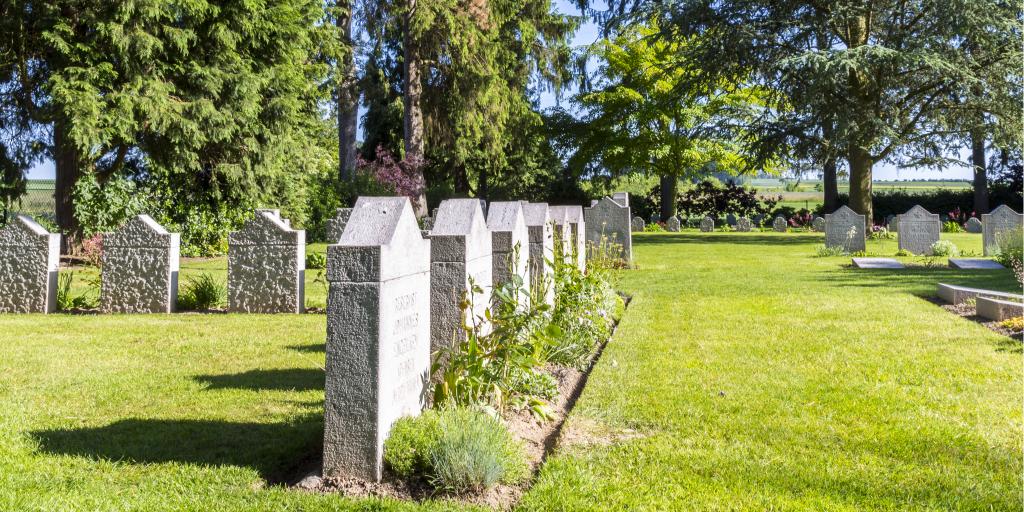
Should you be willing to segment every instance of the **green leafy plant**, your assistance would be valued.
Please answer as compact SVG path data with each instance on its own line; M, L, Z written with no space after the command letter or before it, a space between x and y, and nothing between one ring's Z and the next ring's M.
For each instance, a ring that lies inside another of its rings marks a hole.
M946 240L940 240L931 245L930 251L932 256L941 257L956 257L959 253L959 252L956 246L952 241Z
M996 246L990 249L994 249L996 254L996 260L1008 268L1013 269L1016 280L1024 286L1024 232L1020 228L999 233L996 238Z
M950 220L943 223L942 226L942 232L953 233L959 233L964 232L963 227L958 223L954 221Z
M396 422L385 444L384 461L396 474L403 477L422 476L437 490L454 493L481 492L499 483L513 484L521 481L528 475L528 468L522 446L499 420L477 409L462 407L453 407L427 411L417 417L402 418Z
M646 224L644 228L644 232L666 232L665 228L659 223L650 223Z
M305 259L305 268L316 270L326 268L327 260L326 254L318 252L307 252Z
M818 257L829 257L842 256L846 254L846 253L842 247L836 246L829 247L824 245L817 246L816 255Z
M610 335L612 326L622 305L622 301L609 282L609 270L592 264L588 272L581 272L576 265L559 262L555 262L554 282L555 286L555 303L551 319L554 334L546 348L545 359L555 363L580 369L585 367L599 344Z
M911 253L905 249L899 249L895 254L895 256L900 257L905 257L912 256L912 253Z
M226 303L227 293L226 286L209 273L203 273L197 276L189 277L178 298L178 308L185 310L208 310L221 307Z
M63 272L59 274L57 286L57 308L61 311L67 311L87 309L93 309L98 307L98 287L95 280L87 280L88 288L82 293L75 296L72 292L72 287L74 280L74 272Z

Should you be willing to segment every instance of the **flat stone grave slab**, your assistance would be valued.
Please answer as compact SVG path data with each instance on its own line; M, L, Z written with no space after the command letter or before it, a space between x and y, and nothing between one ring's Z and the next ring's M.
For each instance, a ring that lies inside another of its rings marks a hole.
M860 257L858 258L852 258L853 264L856 268L865 269L903 269L906 267L903 264L896 260L891 258L880 258Z
M939 283L937 290L938 297L950 304L957 305L962 303L969 299L981 297L989 297L1003 299L1008 299L1018 301L1024 301L1024 295L961 286Z
M979 296L976 300L976 314L987 319L997 321L1002 321L1007 319L1024 315L1024 305L1020 302L1011 301Z
M984 259L975 259L949 258L949 267L958 269L971 270L996 270L1005 269L1005 267L996 261Z

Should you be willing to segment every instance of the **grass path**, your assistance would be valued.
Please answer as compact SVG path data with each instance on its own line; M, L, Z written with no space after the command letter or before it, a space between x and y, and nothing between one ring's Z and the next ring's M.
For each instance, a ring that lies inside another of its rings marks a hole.
M522 510L1020 510L1022 362L1019 345L926 301L938 281L1014 289L1009 272L971 273L940 268L914 269L898 273L850 271L847 258L812 258L821 235L760 233L640 234L634 239L638 270L623 272L619 286L635 297L614 339L608 346L570 420L569 431L597 442L564 446L550 460L520 506ZM318 453L322 426L323 315L0 316L0 510L439 510L455 508L443 502L422 506L296 493L270 484ZM981 252L978 235L951 235L959 247ZM869 242L869 251L891 255L896 242Z

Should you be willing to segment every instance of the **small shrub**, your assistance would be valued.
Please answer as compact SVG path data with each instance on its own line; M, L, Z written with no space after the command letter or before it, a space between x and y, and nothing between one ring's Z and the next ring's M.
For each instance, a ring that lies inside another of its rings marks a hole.
M644 232L666 232L665 228L659 223L650 223L644 226Z
M326 254L317 252L307 252L305 260L305 265L306 269L318 270L319 269L325 269L327 261Z
M828 247L824 245L821 245L817 247L816 257L829 257L842 256L846 254L843 248L838 246Z
M954 221L950 220L943 223L942 228L942 232L953 233L960 233L965 231L960 224Z
M512 436L500 421L482 411L463 407L427 411L417 417L403 418L396 422L385 444L384 458L386 463L397 474L404 477L423 476L436 489L448 492L461 493L469 491L480 492L502 482L509 484L517 483L527 476L528 468L522 446Z
M197 276L189 277L178 298L178 305L180 309L197 311L213 309L225 305L227 294L226 286L208 273L204 273Z
M931 255L938 257L956 257L959 253L955 244L948 240L940 240L931 245Z
M1013 317L1000 322L999 325L1004 328L1014 333L1019 333L1024 332L1024 317Z
M895 254L895 256L900 257L905 257L912 256L912 253L911 253L905 249L899 249Z
M89 287L86 291L78 295L72 295L72 286L74 279L74 272L63 272L59 274L57 289L57 308L61 311L69 311L81 309L92 309L98 307L98 288L95 281L88 281Z
M897 234L890 232L885 226L874 225L872 229L868 236L872 240L876 240L895 239Z
M1015 277L1024 286L1024 233L1021 229L1017 229L1001 233L997 236L996 247L992 248L996 253L996 260L1008 268L1013 269Z

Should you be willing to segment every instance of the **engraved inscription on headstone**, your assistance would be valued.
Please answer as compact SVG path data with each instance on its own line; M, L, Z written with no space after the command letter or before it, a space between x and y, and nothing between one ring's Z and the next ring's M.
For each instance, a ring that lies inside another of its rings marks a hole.
M825 228L826 238L825 243L826 247L839 247L848 252L864 251L866 247L865 240L865 216L858 214L844 204L834 213L825 215Z
M587 249L588 255L593 254L602 247L614 246L617 253L611 256L617 256L629 264L632 260L631 216L627 192L615 193L614 198L605 196L593 206L584 210Z

